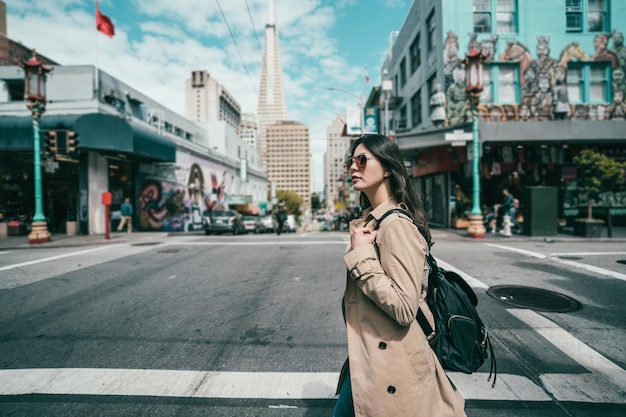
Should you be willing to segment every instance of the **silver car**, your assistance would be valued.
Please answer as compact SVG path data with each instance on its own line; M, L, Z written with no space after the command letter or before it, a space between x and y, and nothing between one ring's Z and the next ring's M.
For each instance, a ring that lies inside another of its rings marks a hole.
M245 227L242 220L242 216L237 212L233 210L217 210L209 213L209 218L204 225L204 230L206 235L213 233L221 234L222 233L232 233L233 235L245 233Z
M265 233L274 232L276 228L274 218L270 215L265 216L259 216L256 221L255 227L256 233Z

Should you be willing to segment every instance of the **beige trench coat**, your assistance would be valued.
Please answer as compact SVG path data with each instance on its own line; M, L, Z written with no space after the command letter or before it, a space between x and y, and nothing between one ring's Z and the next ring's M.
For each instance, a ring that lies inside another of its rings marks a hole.
M420 305L433 326L432 315L425 302L428 271L426 257L429 249L426 241L409 218L401 214L393 213L378 228L376 240L377 250L374 244L359 247L346 253L344 259L349 272L344 297L344 312L347 330L349 364L355 412L356 417L368 416L421 417L464 416L464 400L451 384L415 318ZM374 229L383 213L397 206L392 199L370 211L365 211L362 219L353 220L350 224L350 230L365 225Z

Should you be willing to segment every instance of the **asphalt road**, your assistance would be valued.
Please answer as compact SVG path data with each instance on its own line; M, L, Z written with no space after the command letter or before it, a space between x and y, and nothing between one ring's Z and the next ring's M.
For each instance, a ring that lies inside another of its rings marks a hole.
M347 352L340 306L345 276L342 255L349 235L333 232L312 234L166 237L157 241L75 247L4 251L0 253L0 416L331 416L338 372ZM466 398L467 416L621 416L626 414L626 303L626 245L609 242L476 241L439 239L432 251L443 266L459 269L473 285L479 297L479 310L491 333L498 364L498 383L493 390L487 380L488 364L472 375L449 374ZM582 309L560 313L519 308L487 295L487 288L499 285L518 285L554 291L578 301Z

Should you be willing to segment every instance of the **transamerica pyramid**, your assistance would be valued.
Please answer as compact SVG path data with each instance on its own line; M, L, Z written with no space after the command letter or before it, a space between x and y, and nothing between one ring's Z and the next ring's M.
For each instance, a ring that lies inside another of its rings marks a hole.
M269 0L267 23L265 29L265 39L260 84L260 88L258 105L259 127L259 132L258 149L261 156L264 171L268 165L266 159L267 153L266 126L277 122L286 120L286 109L282 75L282 69L280 59L278 32L276 26L276 21L275 4L274 0Z

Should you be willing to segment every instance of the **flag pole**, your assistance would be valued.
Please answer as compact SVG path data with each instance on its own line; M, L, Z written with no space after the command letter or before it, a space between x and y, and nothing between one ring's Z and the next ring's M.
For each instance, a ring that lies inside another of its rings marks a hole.
M99 32L97 29L97 20L96 23L96 32L95 30L96 41L95 71L95 78L94 76L95 84L95 88L94 93L96 97L96 101L100 100L99 99L99 75L98 71L99 65ZM98 0L95 1L96 13L96 17L98 12Z

